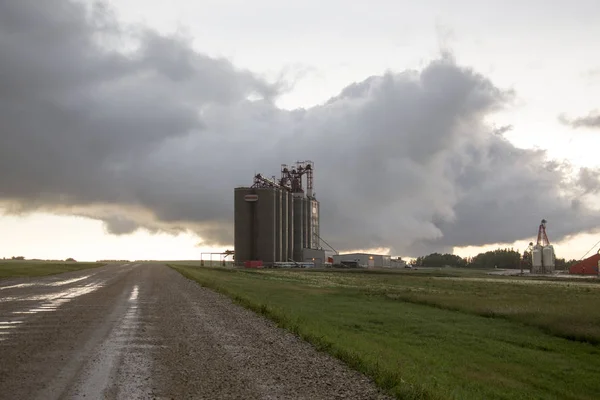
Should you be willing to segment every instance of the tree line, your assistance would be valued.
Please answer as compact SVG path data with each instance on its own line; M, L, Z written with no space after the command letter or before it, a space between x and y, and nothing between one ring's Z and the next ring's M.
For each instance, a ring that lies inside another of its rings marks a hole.
M453 254L447 254L434 253L414 259L411 263L412 266L419 267L446 267L471 268L488 269L492 268L507 269L518 269L523 268L528 270L531 266L531 256L529 252L521 253L513 249L505 248L481 253L473 257L469 257L463 258ZM555 270L565 270L580 260L566 260L563 258L557 258L555 262Z
M51 260L33 259L27 259L26 257L22 256L13 256L8 260L23 261L61 261L59 260ZM72 258L67 258L67 259L63 261L67 262L76 262L76 260ZM4 256L3 260L7 260Z

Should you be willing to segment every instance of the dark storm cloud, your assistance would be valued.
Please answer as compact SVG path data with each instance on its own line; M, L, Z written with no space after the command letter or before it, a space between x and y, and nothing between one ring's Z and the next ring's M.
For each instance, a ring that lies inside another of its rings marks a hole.
M584 195L587 194L593 194L600 193L600 180L599 178L600 174L600 170L596 169L588 168L580 168L578 176L578 183L582 190Z
M173 195L174 207L193 204L199 208L198 194L207 190L188 181L204 171L174 171L181 154L169 153L160 165L155 162L171 141L193 137L201 139L207 133L202 118L203 107L232 104L250 95L261 95L268 100L278 89L246 71L237 70L226 60L216 60L194 52L183 39L160 36L149 30L139 30L129 37L135 39L137 50L122 54L100 44L123 36L104 7L97 7L91 17L83 6L64 1L45 1L0 2L0 52L3 61L0 65L0 115L2 122L0 154L0 169L3 173L0 194L6 199L18 201L23 209L66 204L138 204L154 210L159 218L170 218L173 213L160 207ZM193 187L194 196L185 201L178 196L190 194L179 187L169 194L160 184L164 181L173 182L171 174L186 178L185 186ZM197 215L202 220L213 216L213 210L207 209ZM200 157L212 150L205 148L193 156ZM218 151L226 150L224 137Z
M136 222L122 216L115 216L113 217L105 217L104 219L106 230L109 233L115 235L120 235L132 233L136 231L139 225Z
M507 132L511 131L514 127L511 125L506 125L498 128L493 129L493 133L496 135L502 135Z
M600 112L594 111L588 114L587 116L569 119L564 115L559 115L559 121L564 124L570 126L574 128L587 128L600 129Z
M599 192L594 172L582 172L573 179L564 166L548 160L543 152L517 149L501 136L509 127L494 128L483 123L485 118L511 100L513 94L495 87L487 78L455 63L446 53L423 69L375 76L351 85L322 105L291 111L279 109L272 103L286 83L270 83L249 72L237 69L231 63L197 53L184 38L162 36L148 29L118 26L106 7L98 6L92 12L65 0L0 2L0 178L0 196L13 212L43 210L102 219L109 233L126 235L139 227L176 233L191 228L208 244L232 244L233 186L250 184L254 172L277 175L280 164L308 158L316 162L316 193L322 204L322 235L338 249L390 247L402 255L416 255L435 250L450 250L453 246L529 239L542 217L552 223L553 240L597 226L600 215L587 207L581 197Z

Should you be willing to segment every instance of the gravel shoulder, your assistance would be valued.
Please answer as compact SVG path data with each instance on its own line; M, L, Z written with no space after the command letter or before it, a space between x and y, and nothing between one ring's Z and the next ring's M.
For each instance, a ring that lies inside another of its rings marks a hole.
M164 265L154 264L130 264L97 268L93 274L83 271L27 283L39 284L4 289L0 286L0 334L0 395L0 399L32 398L49 399L91 398L124 399L148 398L207 399L388 399L367 378L332 357L316 351L312 346L260 316L232 303L227 297L200 286Z

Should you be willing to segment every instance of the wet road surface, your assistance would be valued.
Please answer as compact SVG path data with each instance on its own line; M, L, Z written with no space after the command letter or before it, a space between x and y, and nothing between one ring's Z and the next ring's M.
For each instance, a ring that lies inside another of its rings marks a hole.
M314 350L311 346L260 317L234 304L227 298L197 285L164 265L154 264L122 264L80 271L36 279L16 279L0 281L0 399L324 399L387 399L363 376L349 369L336 360Z

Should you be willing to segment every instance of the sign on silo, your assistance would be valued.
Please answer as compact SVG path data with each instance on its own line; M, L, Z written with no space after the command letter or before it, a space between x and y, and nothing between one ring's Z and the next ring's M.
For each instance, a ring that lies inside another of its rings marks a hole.
M258 199L258 195L256 194L248 194L244 196L244 200L248 202L256 202Z

